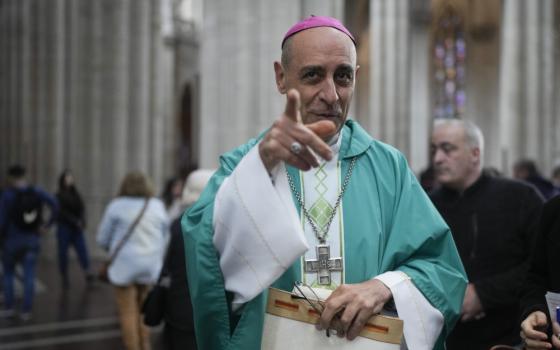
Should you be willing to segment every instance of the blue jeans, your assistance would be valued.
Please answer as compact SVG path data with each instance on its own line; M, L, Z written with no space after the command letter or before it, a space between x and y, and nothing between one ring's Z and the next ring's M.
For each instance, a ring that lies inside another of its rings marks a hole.
M34 289L35 269L39 250L37 242L28 242L24 239L17 239L13 240L7 240L5 244L2 261L3 263L3 281L5 310L10 310L14 309L14 289L15 267L17 263L23 264L23 285L24 289L23 304L21 310L24 313L30 312L32 308L34 293Z
M62 276L66 277L68 268L68 251L70 246L73 245L80 263L84 271L89 271L90 263L83 232L82 230L73 227L62 223L58 223L57 237L58 241L58 254L59 270Z

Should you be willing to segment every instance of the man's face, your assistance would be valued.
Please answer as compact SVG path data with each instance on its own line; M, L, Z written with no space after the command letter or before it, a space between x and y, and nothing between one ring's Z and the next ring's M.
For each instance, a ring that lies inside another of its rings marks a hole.
M435 128L432 134L431 145L431 155L437 181L442 185L448 187L458 190L464 190L472 182L477 178L480 173L479 167L480 157L480 150L472 147L468 145L464 129L457 125L442 125Z
M525 168L518 166L514 166L513 171L513 176L515 179L526 180L528 177L529 179L529 172Z
M74 179L72 175L70 174L66 174L64 177L64 182L66 186L70 186L74 185Z
M355 85L356 65L356 51L353 43L347 35L333 28L325 27L318 27L302 31L294 35L286 45L291 45L289 49L289 62L286 68L276 61L275 65L276 79L279 91L284 94L292 88L298 90L301 100L301 111L302 121L307 124L322 120L329 120L335 123L337 130L341 128L347 116Z

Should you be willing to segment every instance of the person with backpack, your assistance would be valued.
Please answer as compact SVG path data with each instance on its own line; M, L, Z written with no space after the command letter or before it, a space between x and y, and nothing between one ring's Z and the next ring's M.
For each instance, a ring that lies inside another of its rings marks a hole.
M0 231L3 235L2 258L3 269L4 311L2 315L10 318L15 316L14 281L16 264L21 263L23 268L23 281L24 289L23 302L19 316L24 321L30 319L34 294L35 269L40 247L40 233L44 232L53 222L59 207L54 197L39 187L28 184L26 180L26 169L20 165L13 165L8 170L8 176L12 185L4 191L0 198ZM50 206L50 219L45 223L43 216L44 205Z

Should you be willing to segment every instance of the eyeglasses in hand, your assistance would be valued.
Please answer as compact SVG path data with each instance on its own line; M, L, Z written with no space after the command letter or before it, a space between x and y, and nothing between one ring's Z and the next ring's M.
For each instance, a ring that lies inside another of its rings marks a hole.
M294 288L300 293L298 294L292 293L292 298L300 299L304 299L312 308L312 309L316 311L319 316L323 313L325 307L323 303L320 299L314 290L310 286L299 281L294 282ZM330 332L332 331L335 336L340 332L334 329L332 330L327 328L326 333L327 337L330 337ZM313 300L308 298L308 296L304 291L310 291L314 298Z

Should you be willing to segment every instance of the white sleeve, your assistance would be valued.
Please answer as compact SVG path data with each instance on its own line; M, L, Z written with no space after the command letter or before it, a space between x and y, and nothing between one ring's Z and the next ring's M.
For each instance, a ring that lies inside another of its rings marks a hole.
M410 349L418 350L432 350L443 328L444 317L439 310L433 307L412 282L409 276L402 272L398 271L390 271L374 277L382 282L391 290L398 314L403 321L403 330L406 343Z
M214 234L213 243L219 253L220 266L225 280L225 289L234 294L232 306L235 310L265 290L291 266L293 262L307 251L308 247L291 195L285 176L278 176L274 184L262 162L256 145L241 161L230 176L225 180L216 194L213 217Z

